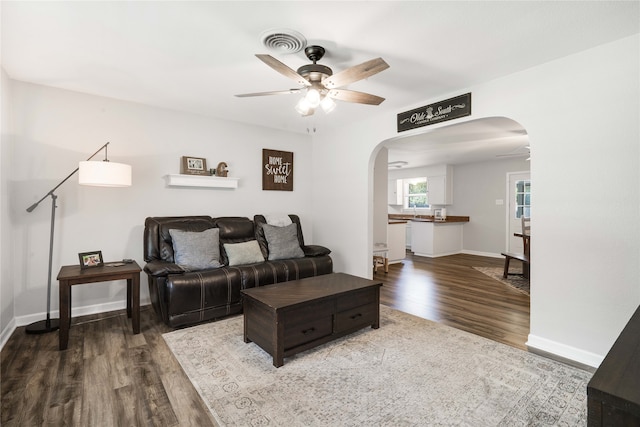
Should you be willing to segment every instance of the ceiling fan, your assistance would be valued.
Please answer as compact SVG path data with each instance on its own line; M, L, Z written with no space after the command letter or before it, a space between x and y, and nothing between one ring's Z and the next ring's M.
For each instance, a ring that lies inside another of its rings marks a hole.
M327 113L331 112L336 106L334 100L373 105L378 105L383 102L384 98L375 95L340 88L352 83L370 77L390 67L382 58L373 59L334 74L331 68L316 63L325 55L325 50L322 46L313 45L305 47L305 54L312 64L303 65L295 71L283 63L268 54L255 54L258 58L276 71L298 83L302 87L288 90L240 94L234 96L241 97L248 97L299 93L306 91L305 95L297 104L295 108L302 116L308 116L314 114L315 110L319 105Z

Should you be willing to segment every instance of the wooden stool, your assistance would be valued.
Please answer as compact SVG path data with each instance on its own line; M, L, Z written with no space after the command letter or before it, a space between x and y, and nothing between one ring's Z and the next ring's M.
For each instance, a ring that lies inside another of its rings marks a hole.
M374 244L373 255L373 273L376 274L378 267L383 267L385 273L388 273L388 268L389 264L387 255L388 251L386 244L379 244Z

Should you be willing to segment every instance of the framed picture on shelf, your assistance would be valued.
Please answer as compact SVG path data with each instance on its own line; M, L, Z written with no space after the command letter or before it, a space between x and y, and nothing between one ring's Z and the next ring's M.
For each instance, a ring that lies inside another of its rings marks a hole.
M78 253L81 270L82 269L97 267L105 265L104 264L102 255L101 251L94 251L90 252Z
M181 163L181 174L198 175L209 175L206 163L206 159L202 158L187 156L183 156Z

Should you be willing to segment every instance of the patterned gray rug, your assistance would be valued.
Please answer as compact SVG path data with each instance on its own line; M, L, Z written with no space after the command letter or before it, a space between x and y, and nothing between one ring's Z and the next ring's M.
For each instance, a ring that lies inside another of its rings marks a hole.
M472 267L476 270L496 280L528 295L530 294L530 280L521 276L510 275L505 279L503 276L504 269L501 267ZM517 268L510 268L509 273L521 273L521 267Z
M287 359L283 367L275 368L269 355L253 343L247 344L243 341L243 320L241 316L164 334L164 339L221 426L478 426L532 426L536 425L577 426L586 425L586 387L590 373L456 329L381 306L381 326L377 331L369 328Z

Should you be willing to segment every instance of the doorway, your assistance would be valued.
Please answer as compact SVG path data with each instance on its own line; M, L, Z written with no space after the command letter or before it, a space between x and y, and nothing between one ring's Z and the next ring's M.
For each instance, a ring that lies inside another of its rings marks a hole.
M508 186L506 198L507 200L507 251L514 253L523 253L524 251L522 238L514 235L522 231L521 217L530 218L531 214L531 184L530 171L520 172L508 173Z

